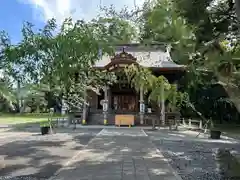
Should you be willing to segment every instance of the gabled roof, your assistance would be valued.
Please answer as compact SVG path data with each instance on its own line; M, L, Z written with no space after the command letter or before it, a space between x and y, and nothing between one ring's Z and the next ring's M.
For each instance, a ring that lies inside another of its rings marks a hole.
M137 63L145 67L149 67L168 68L180 68L184 67L183 65L179 65L173 62L170 56L170 52L165 52L163 47L158 45L147 46L143 46L138 44L130 44L126 45L119 45L115 46L115 56L103 55L100 58L97 62L95 66L96 67L104 67L111 63L112 63L112 61L117 59L119 55L123 52L125 52L127 56L132 57L134 57L128 60L136 60Z

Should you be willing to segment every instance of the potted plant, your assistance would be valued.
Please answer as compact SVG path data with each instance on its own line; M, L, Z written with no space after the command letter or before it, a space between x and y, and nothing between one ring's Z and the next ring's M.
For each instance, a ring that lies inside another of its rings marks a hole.
M49 134L50 125L49 122L42 122L40 123L40 127L41 133L42 135Z

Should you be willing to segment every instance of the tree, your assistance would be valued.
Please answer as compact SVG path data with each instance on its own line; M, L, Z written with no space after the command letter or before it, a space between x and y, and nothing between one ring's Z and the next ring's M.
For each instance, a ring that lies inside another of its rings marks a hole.
M236 12L234 9L234 1L231 0L219 1L214 4L212 0L200 1L185 0L175 1L175 3L178 14L182 16L187 20L188 24L192 25L196 28L194 32L197 40L196 50L194 50L200 54L199 58L195 59L194 67L202 70L214 72L214 76L218 78L217 79L223 86L228 94L230 98L235 104L238 110L240 109L239 103L239 99L240 95L236 93L238 88L238 83L240 80L238 75L239 73L239 21L237 20L236 11L238 15L238 7L239 1L235 1L235 6Z
M161 111L160 115L160 119L162 122L164 126L165 123L165 101L169 99L172 106L172 107L181 106L182 101L179 100L183 97L181 93L177 91L176 87L174 85L170 85L167 79L163 76L155 77L151 72L151 71L146 68L134 65L129 66L125 68L125 73L127 76L128 80L138 93L139 91L140 93L140 103L144 103L144 94L150 93L149 97L149 101L152 103L157 103L158 106ZM140 120L143 121L143 114L140 114ZM153 128L155 128L155 119L153 122Z
M235 0L235 3L236 13L238 17L239 20L240 18L240 2L237 0ZM232 0L232 2L233 2L233 1Z
M11 108L13 108L13 105L16 101L16 97L13 92L13 91L7 82L2 79L0 79L0 99L1 99Z
M101 24L105 29L106 34L103 36L108 39L108 43L113 45L120 44L124 44L131 43L135 38L136 40L136 29L129 21L122 19L112 16L114 17L101 17L98 19L96 21L97 24Z
M166 101L168 97L165 93L170 89L170 85L167 79L163 76L158 76L160 77L155 77L155 78L152 84L151 91L149 96L149 100L157 103L158 106L161 110L160 115L160 119L162 123L162 125L165 125L165 101ZM153 124L153 127L155 127L155 121Z
M177 12L186 19L188 23L195 26L195 34L197 38L197 43L208 42L212 40L212 39L216 39L220 37L223 33L236 32L237 26L236 15L234 11L234 5L232 0L226 0L215 2L212 0L202 0L204 1L198 0L197 1L191 0L181 0L179 1L174 1Z
M142 15L141 41L145 43L145 42L149 42L162 43L170 46L171 47L170 51L172 60L177 64L188 65L190 64L189 56L193 53L195 53L195 40L194 27L189 25L184 18L177 13L174 4L172 1L166 0L156 0L158 1L153 1L151 5L146 5Z
M220 81L224 84L231 84L236 87L238 87L239 81L239 62L238 57L239 33L238 29L239 21L237 21L234 7L234 1L230 0L219 1L207 0L181 0L177 1L163 0L155 0L144 4L142 8L130 13L133 16L129 16L129 12L123 11L118 14L113 10L113 14L129 19L134 19L137 24L140 31L140 39L142 43L162 43L172 45L171 56L176 63L186 65L186 72L185 81L187 80L184 90L194 95L200 87L210 87L211 85ZM238 0L235 4L237 12ZM227 50L228 48L232 49L231 51ZM226 46L223 48L223 43Z
M152 86L153 80L154 80L154 76L152 75L151 71L145 68L139 66L133 65L131 65L125 68L125 73L128 79L128 81L135 90L140 93L140 106L144 106L144 94L146 94ZM143 124L143 120L144 116L143 117L143 112L140 113L140 118L141 124Z
M54 19L49 20L44 28L36 32L33 29L33 25L29 23L25 24L22 31L23 37L22 41L15 45L10 45L10 39L2 33L2 47L1 56L4 61L6 71L12 76L15 81L21 80L21 84L30 83L34 83L39 86L44 85L48 87L44 94L49 94L49 98L55 96L65 98L69 105L70 106L78 108L83 104L84 100L83 96L86 89L90 89L95 90L102 87L105 81L109 82L114 80L114 74L110 73L96 71L93 66L99 57L99 52L101 48L102 54L111 54L112 50L111 46L108 45L108 36L104 36L104 28L100 23L79 21L75 23L70 19L66 19L62 25L60 31L56 33L56 23ZM25 78L23 79L23 74Z

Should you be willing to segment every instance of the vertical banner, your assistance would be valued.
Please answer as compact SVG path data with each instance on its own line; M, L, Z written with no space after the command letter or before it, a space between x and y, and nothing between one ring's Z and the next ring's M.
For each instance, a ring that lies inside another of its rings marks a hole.
M66 103L64 99L62 99L62 103L61 114L64 115L65 115L68 108Z
M103 104L103 110L105 113L108 109L108 104L109 103L105 102Z
M143 113L145 112L145 104L144 103L140 103L140 112Z

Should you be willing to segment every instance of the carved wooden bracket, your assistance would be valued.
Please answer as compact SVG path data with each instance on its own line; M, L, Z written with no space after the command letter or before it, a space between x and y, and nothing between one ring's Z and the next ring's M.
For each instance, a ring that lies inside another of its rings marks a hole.
M124 51L120 53L115 55L112 59L111 57L111 61L128 61L126 60L136 61L137 60L133 55L128 53Z

